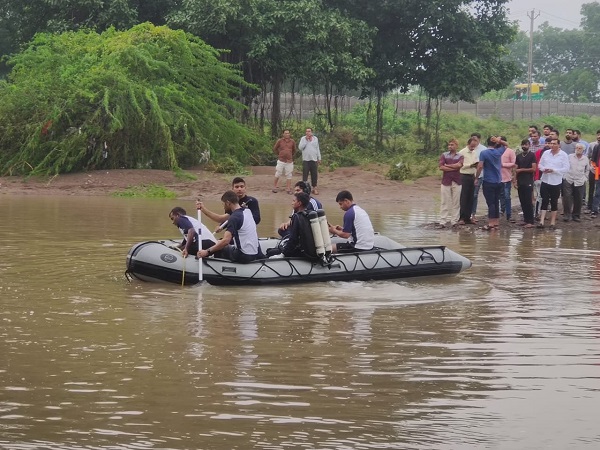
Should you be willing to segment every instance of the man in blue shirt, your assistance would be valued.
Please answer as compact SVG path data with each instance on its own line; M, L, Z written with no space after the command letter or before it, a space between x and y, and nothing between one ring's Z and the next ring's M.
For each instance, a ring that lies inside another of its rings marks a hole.
M488 224L483 227L484 230L490 231L498 228L499 224L500 210L500 195L502 195L503 189L501 174L501 158L507 147L506 137L492 136L488 140L488 149L482 151L479 156L479 161L476 174L475 183L479 184L479 176L483 170L482 187L483 192L488 208Z

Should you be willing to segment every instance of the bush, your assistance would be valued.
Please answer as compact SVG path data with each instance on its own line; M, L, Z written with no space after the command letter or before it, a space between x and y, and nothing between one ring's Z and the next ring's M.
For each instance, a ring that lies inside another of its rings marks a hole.
M231 156L243 161L265 142L235 120L235 115L243 106L233 99L240 96L241 87L248 87L239 71L229 64L221 62L219 52L192 35L145 23L122 32L109 29L101 34L86 30L56 34L42 33L37 35L25 50L8 61L14 67L7 80L0 83L0 173L30 173L51 174L100 168L131 168L140 167L167 169L197 165L199 161L220 156Z

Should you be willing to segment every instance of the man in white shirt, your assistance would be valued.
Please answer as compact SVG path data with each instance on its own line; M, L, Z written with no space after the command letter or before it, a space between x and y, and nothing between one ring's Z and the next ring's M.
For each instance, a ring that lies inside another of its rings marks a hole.
M313 135L312 128L306 128L305 136L302 137L299 143L299 148L302 153L303 165L303 181L306 182L310 172L312 190L313 194L317 195L319 194L317 186L318 180L318 166L321 162L321 156L318 138Z
M540 159L539 165L539 169L542 174L541 179L542 182L540 190L542 199L539 228L544 228L544 223L549 203L551 207L550 229L555 229L558 206L563 177L570 169L568 155L560 149L560 140L554 137L549 140L550 150L543 153Z
M570 167L563 180L563 202L564 221L568 223L571 219L576 222L580 222L580 217L582 205L583 194L585 190L585 182L587 181L589 169L589 159L584 154L585 146L579 142L575 147L575 153L568 156Z

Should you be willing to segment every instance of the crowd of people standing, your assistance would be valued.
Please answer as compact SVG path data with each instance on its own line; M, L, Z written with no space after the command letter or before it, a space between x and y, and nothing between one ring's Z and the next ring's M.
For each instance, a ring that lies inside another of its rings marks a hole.
M438 227L443 228L478 224L477 213L479 190L483 193L488 208L487 223L482 226L483 230L490 231L499 228L501 216L511 223L517 223L512 206L512 188L516 189L522 212L522 220L518 223L525 228L556 228L559 209L559 199L562 204L563 222L581 222L583 213L588 213L591 219L597 218L600 207L600 183L599 179L600 155L600 129L596 134L596 141L590 144L581 138L581 131L567 128L561 141L560 131L549 125L543 125L541 134L536 124L528 128L528 136L521 141L518 150L514 150L503 136L490 136L483 146L480 133L472 133L468 139L465 147L459 150L460 144L457 139L449 139L446 151L439 156L439 168L442 172L440 216Z

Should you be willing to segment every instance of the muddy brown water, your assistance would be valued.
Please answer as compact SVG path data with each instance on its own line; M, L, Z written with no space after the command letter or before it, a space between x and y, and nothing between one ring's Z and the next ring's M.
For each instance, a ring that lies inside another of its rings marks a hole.
M126 281L124 274L126 253L134 242L177 236L167 212L180 201L67 197L26 197L0 196L0 449L144 448L201 449L295 448L320 449L600 449L600 235L596 232L546 232L505 230L491 234L478 231L438 231L421 226L436 219L434 210L386 210L375 205L363 205L371 214L376 229L405 244L444 244L473 260L473 268L453 278L373 282L323 283L270 288L187 287ZM290 211L286 205L264 205L260 235L270 235ZM340 223L341 211L328 207L330 221Z

